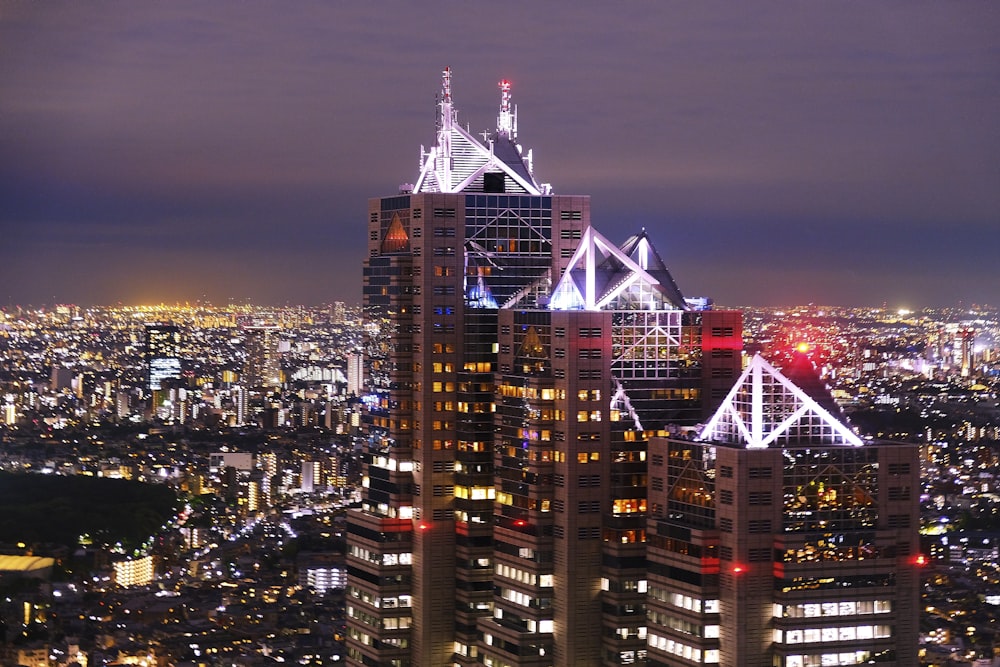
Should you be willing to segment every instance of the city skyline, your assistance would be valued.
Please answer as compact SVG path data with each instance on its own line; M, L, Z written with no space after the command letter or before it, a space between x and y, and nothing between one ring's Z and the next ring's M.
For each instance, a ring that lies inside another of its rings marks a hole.
M367 197L389 195L418 176L418 144L433 144L434 91L443 66L454 66L455 105L474 133L492 126L500 99L496 81L510 78L524 144L533 148L536 174L559 194L591 194L593 222L617 243L643 228L672 242L661 250L672 272L682 276L688 291L728 305L814 303L916 307L999 301L1000 279L992 254L1000 244L1000 85L1000 59L994 43L1000 12L988 5L834 7L767 2L749 8L710 4L694 6L518 5L485 21L473 6L299 6L294 14L269 5L0 5L0 122L0 304L251 300L260 303L359 302Z

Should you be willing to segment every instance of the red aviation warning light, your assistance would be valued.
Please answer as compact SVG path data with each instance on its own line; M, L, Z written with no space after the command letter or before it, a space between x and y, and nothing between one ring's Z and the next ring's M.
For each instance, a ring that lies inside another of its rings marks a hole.
M418 523L418 527L421 531L425 531L429 529L430 529L431 525L427 523L420 523L419 525Z
M919 567L923 567L929 564L930 560L925 554L919 554L913 558L913 564Z
M731 572L735 575L739 575L744 573L747 569L742 565L738 564L734 564L731 569Z

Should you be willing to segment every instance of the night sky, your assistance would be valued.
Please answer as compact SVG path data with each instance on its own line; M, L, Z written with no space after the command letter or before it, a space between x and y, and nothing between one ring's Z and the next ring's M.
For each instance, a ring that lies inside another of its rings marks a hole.
M98 304L191 301L309 304L360 300L368 198L392 194L417 177L419 148L434 141L435 100L442 68L451 65L458 119L476 132L495 127L501 77L510 79L519 113L519 140L534 151L536 176L560 194L591 194L593 225L616 242L645 226L685 295L706 295L725 305L821 304L914 307L1000 302L1000 4L993 2L623 2L37 2L0 0L0 305L56 303Z

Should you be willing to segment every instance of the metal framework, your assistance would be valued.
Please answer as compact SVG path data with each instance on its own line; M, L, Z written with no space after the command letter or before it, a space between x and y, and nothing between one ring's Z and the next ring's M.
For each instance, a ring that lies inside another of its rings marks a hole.
M668 309L687 310L688 306L661 259L646 237L644 232L631 238L620 250L592 227L588 226L565 272L553 291L550 308L554 310L645 310L656 311Z
M719 408L700 433L699 440L739 445L749 448L764 448L786 444L825 446L829 445L862 446L863 442L855 433L766 361L758 353L736 383Z
M511 83L506 80L500 81L501 103L495 134L486 133L482 142L459 124L453 102L451 83L452 74L449 66L443 71L438 120L437 143L428 150L421 146L420 163L420 174L412 189L414 193L440 192L449 193L487 190L486 175L491 173L501 175L505 182L504 192L535 195L550 194L551 186L537 183L533 175L532 152L522 155L522 148L516 143L517 127L516 108L511 105Z

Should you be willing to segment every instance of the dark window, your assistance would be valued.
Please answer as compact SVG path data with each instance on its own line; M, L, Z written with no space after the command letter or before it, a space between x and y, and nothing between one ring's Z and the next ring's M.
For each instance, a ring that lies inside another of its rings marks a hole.
M890 475L910 475L910 463L889 463L888 466L888 471Z
M910 487L889 487L888 492L888 499L891 501L904 501L910 499Z

